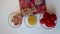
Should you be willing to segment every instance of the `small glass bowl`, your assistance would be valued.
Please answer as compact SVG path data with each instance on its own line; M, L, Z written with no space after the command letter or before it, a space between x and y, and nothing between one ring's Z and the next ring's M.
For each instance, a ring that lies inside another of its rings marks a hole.
M41 24L39 20L39 22L42 27L46 29L52 29L56 26L57 22L57 19L55 22L55 26L53 27L48 27L44 24ZM43 18L43 14L41 14L40 19Z
M37 20L36 23L33 25L29 24L28 21L28 17L33 15L29 15L30 16L25 16L24 19L24 21L27 27L31 28L36 26L37 22ZM36 16L36 20L37 19L37 16L35 15L33 16Z
M8 20L8 21L11 27L12 26L14 28L20 27L19 26L23 23L20 23L17 25L14 24L14 22L12 22L13 16L15 16L15 15L20 13L18 12L13 12L9 15ZM21 16L21 18L22 18L22 17Z

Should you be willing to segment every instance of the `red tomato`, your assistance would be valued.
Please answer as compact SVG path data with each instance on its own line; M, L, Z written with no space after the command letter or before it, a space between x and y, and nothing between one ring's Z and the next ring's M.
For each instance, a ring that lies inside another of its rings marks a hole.
M50 27L51 19L50 18L46 18L46 20L44 21L46 21L45 25L48 27Z
M51 18L46 18L45 22L46 20L46 23L50 23L51 22Z
M52 22L51 20L50 23L46 23L44 24L48 27L52 27L52 28L56 26L54 25L56 25L54 21Z
M56 24L54 23L56 22L51 22L50 25L53 29L54 28Z
M45 19L43 17L40 21L41 24L44 24L45 23Z
M43 16L43 18L49 18L50 16L51 15L47 12L45 12Z
M46 27L50 27L50 23L45 23Z
M50 27L51 19L50 18L46 18L46 23L44 24L48 27Z
M54 22L57 18L58 17L54 14L53 15L52 13L51 18Z

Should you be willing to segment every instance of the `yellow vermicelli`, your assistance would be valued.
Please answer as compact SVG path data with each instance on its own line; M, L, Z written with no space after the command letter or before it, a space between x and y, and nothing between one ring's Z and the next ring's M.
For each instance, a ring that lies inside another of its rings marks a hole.
M28 23L31 25L35 25L37 21L37 17L34 15L30 16L28 18Z

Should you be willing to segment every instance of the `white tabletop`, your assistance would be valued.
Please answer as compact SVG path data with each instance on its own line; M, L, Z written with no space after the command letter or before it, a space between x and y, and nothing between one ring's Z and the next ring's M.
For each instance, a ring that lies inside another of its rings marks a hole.
M56 12L58 18L57 20L57 24L55 28L48 30L43 28L43 27L41 27L41 25L39 23L36 25L36 27L33 28L29 28L25 25L24 21L23 22L22 25L19 28L12 28L9 24L8 22L8 18L10 13L10 14L18 9L19 4L18 4L18 0L0 0L0 34L60 34L60 0L46 0L46 4L48 8L48 6L53 5L55 6ZM53 7L52 8L53 8ZM23 20L24 20L24 19Z

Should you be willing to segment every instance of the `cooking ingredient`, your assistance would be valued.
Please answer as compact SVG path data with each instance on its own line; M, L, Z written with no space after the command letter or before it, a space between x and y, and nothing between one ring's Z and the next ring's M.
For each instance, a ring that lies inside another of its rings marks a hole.
M45 24L46 27L49 27L54 28L56 26L56 22L57 18L56 14L51 14L47 12L45 12L43 16L44 17L40 19L40 23L43 24Z
M45 24L47 27L51 27L51 28L55 27L56 23L55 25L54 21L53 21L49 23L45 23Z
M35 14L39 14L43 12L45 12L46 8L45 0L19 0L20 7L21 13L24 15L22 16L28 15ZM36 13L34 13L34 12L35 12Z
M45 12L43 16L43 18L49 18L50 16L51 15L47 12Z
M12 23L16 26L20 24L22 24L22 15L21 14L17 14L15 15L14 15L12 19Z
M37 21L37 17L34 15L32 15L28 17L28 23L31 25L35 25Z
M51 21L51 18L47 18L45 19L46 23L51 23L52 19Z
M41 24L44 24L45 23L45 19L43 17L40 21Z
M53 15L52 13L51 18L54 22L57 18L58 17L54 14Z

